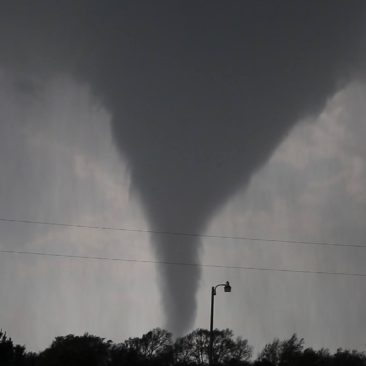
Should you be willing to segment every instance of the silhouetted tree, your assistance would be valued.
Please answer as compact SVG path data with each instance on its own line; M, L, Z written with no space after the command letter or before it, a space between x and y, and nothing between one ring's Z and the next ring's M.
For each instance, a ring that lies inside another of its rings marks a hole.
M274 339L272 343L267 344L259 355L257 361L255 362L255 366L296 366L299 364L302 353L304 341L303 339L298 339L296 334L293 334L289 339L281 342L280 343L279 339Z
M82 336L75 336L71 334L63 337L56 337L51 346L42 352L39 356L38 365L43 366L104 366L108 365L109 361L109 352L111 341L106 342L104 339L92 335L86 334Z
M249 365L249 361L252 355L253 348L249 345L247 340L240 337L237 337L235 341L235 345L233 349L232 350L232 355L231 359L227 362L227 365L230 366Z
M6 333L1 330L0 331L0 365L9 365L12 360L13 356L13 343L11 339L7 337Z
M239 337L234 340L232 331L228 329L222 330L215 329L213 333L214 340L213 345L213 361L215 365L245 365L251 356L252 348L249 346L247 341ZM177 339L174 350L176 363L180 365L203 365L208 364L209 356L209 342L210 334L208 330L204 329L198 329L184 337Z
M123 343L115 345L112 345L110 351L110 361L108 365L111 366L136 365L143 365L145 362L145 358L134 349L128 349Z
M12 339L5 334L7 333L0 330L0 366L33 366L35 363L35 354L27 353L25 351L25 347L18 345L14 345Z
M271 343L265 345L264 349L263 349L259 355L255 365L266 366L278 366L280 361L281 348L281 344L279 340L280 339L275 338Z
M297 366L301 357L304 345L304 339L298 339L296 334L293 334L289 339L281 342L280 347L280 359L279 366Z
M246 363L250 359L252 352L252 347L249 346L247 340L243 340L241 337L237 337L234 341L232 331L228 329L223 330L219 330L215 329L213 333L213 363L219 365Z
M125 342L125 346L129 349L134 349L140 354L147 358L152 358L160 354L165 352L172 344L172 334L164 330L159 328L155 328L142 336L141 338L130 338Z
M185 365L203 365L208 363L209 332L205 329L197 329L183 337L177 339L175 343L174 351L176 364Z
M26 352L24 356L24 358L21 364L21 365L26 366L37 366L38 356L38 354L31 352Z
M338 351L333 355L332 360L332 366L341 366L345 365L350 366L365 366L366 364L366 357L364 353L361 353L354 350L352 351L346 350L342 350L341 348L336 350Z
M134 362L135 364L162 365L170 365L172 362L172 334L160 328L155 328L142 336L141 338L136 337L134 338L130 338L120 345L118 352L115 348L113 352L123 358L128 358L130 362Z
M303 351L298 359L297 365L302 366L306 366L310 365L315 366L325 366L330 365L329 354L328 350L324 350L316 351L311 348L308 348Z
M171 334L163 329L156 328L139 337L130 338L120 344L114 344L101 338L87 334L80 336L69 335L55 338L50 347L38 354L26 352L25 347L13 344L12 340L0 329L0 366L197 366L208 365L209 337L209 331L205 329L197 329L183 337L179 338L173 343ZM315 350L308 348L304 349L304 340L298 338L295 333L289 339L282 341L275 339L264 347L254 362L250 362L252 350L247 341L239 337L235 339L232 331L228 329L220 330L214 329L214 344L213 361L216 366L354 366L366 366L366 355L361 352L339 349L332 355L327 349Z

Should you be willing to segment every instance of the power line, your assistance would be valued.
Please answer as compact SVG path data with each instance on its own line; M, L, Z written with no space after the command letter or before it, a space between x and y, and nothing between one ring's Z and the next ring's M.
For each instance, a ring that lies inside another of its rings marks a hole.
M200 267L207 268L218 268L227 269L248 270L262 271L277 272L284 272L293 273L310 274L331 275L349 277L366 277L366 274L360 273L341 272L321 271L302 270L281 268L246 266L225 265L213 264L206 264L183 262L164 261L154 260L132 259L128 258L112 257L94 256L76 255L56 253L12 250L0 250L0 254L13 254L28 255L48 257L57 257L73 259L97 260L108 261L124 262L139 263L154 264L178 266Z
M117 231L147 233L157 235L164 235L179 236L192 237L207 238L224 239L246 241L257 241L267 243L279 244L302 245L320 246L341 247L366 248L366 245L349 243L333 242L288 240L243 236L237 236L202 234L182 232L169 231L135 228L113 227L105 226L74 224L56 222L18 219L0 218L0 222L2 222L32 224L67 227L74 228L100 230Z

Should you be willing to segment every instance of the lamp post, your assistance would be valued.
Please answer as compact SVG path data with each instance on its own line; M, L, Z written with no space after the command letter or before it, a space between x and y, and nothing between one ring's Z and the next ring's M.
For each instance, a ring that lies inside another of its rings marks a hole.
M213 330L214 310L214 297L216 294L216 289L221 286L224 287L224 292L231 292L231 287L228 281L226 283L217 285L212 287L211 292L211 306L210 325L210 329L209 358L209 365L212 366L213 364Z

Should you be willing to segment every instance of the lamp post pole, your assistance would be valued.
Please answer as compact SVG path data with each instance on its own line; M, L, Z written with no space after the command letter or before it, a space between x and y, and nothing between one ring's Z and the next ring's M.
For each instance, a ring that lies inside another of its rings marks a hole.
M212 366L213 364L213 332L214 312L214 298L216 294L216 291L217 287L223 286L224 288L224 292L231 292L231 287L228 281L224 284L219 284L211 288L211 303L210 324L210 329L209 350L209 365Z
M209 364L210 366L213 365L212 359L213 355L213 329L214 311L214 297L216 293L216 290L214 286L213 286L211 290L211 307L210 326L210 330L209 357Z

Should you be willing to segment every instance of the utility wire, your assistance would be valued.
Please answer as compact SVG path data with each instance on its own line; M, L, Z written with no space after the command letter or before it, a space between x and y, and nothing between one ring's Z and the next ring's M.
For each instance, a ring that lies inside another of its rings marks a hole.
M318 246L341 247L366 248L366 245L359 244L335 242L308 241L290 240L286 240L267 238L240 236L214 235L208 234L203 234L169 231L165 231L146 229L142 229L136 228L136 229L120 227L98 226L91 225L73 224L56 222L18 219L4 218L0 218L0 222L2 222L32 224L67 227L73 228L90 229L97 230L120 231L129 232L146 233L160 235L182 236L187 237L212 238L219 239L226 239L242 241L257 241L269 244L271 243L276 244L305 245Z
M283 272L307 274L313 274L328 275L350 277L366 277L366 274L361 273L339 272L321 271L303 270L280 268L245 266L210 264L206 264L183 262L164 261L154 260L132 259L128 258L114 257L90 256L65 254L45 252L26 251L8 250L0 250L0 254L16 254L37 256L50 257L56 257L76 259L111 261L139 263L154 264L178 266L198 267L207 268L218 268L227 269L248 270L262 271L277 272Z

